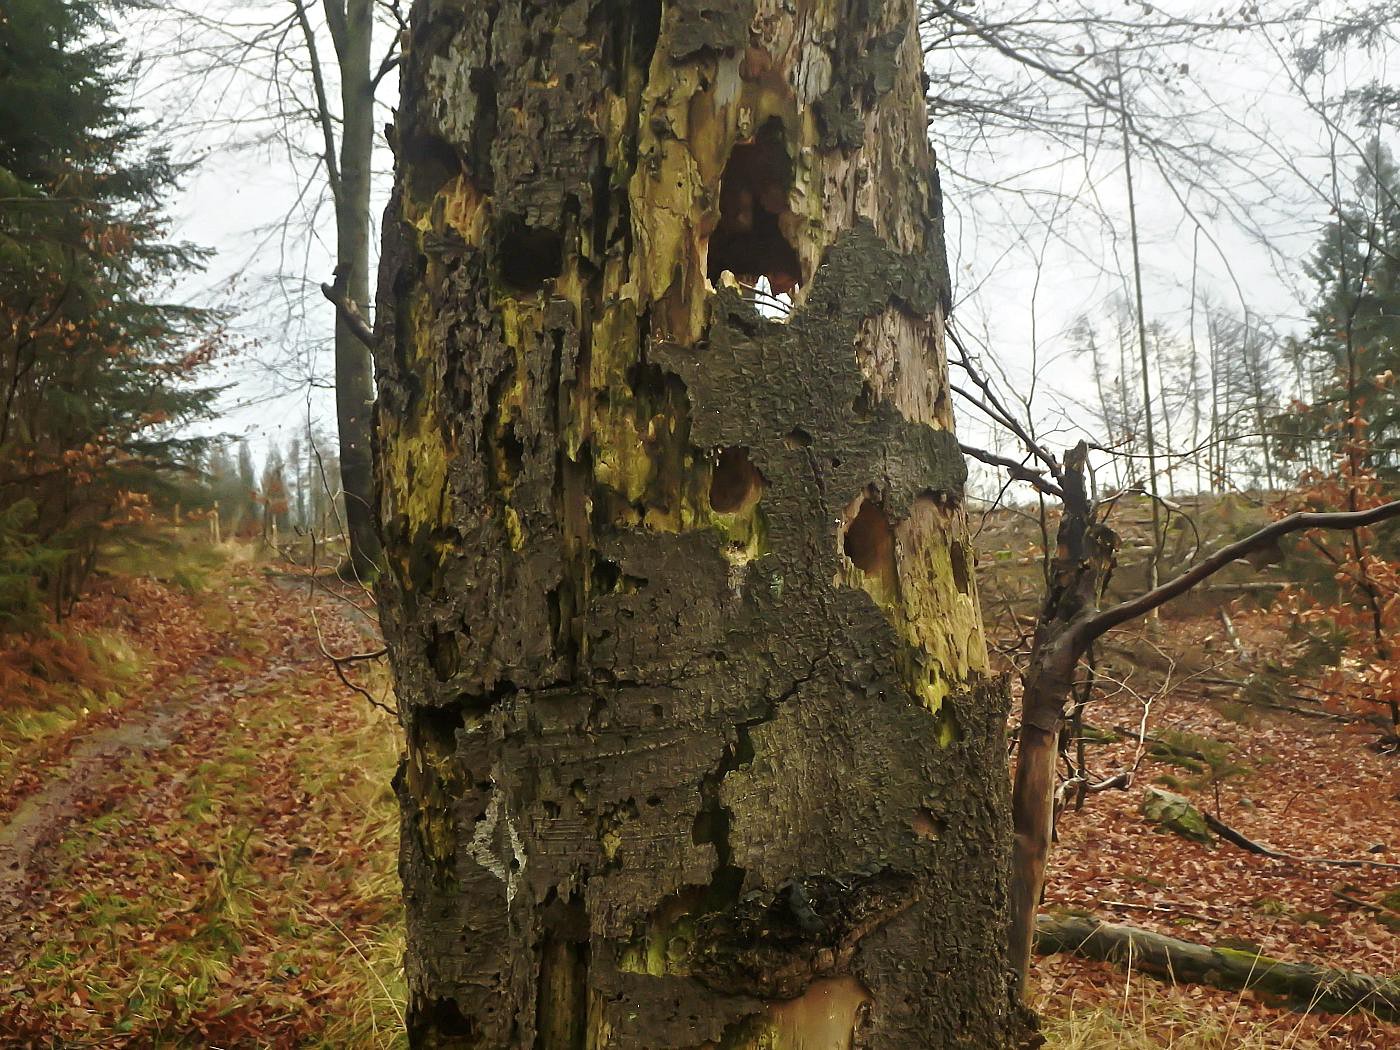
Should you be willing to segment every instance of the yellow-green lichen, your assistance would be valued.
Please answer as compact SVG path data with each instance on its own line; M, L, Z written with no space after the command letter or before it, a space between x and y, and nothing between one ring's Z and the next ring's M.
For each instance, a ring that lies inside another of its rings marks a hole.
M414 829L423 851L441 872L451 871L455 856L457 836L453 802L458 798L463 785L454 760L454 740L425 736L419 739L411 738L404 761L403 774L407 791L417 802L414 813Z
M411 533L431 529L445 522L450 512L447 499L447 466L457 451L449 446L436 407L436 363L419 349L428 343L429 312L424 297L416 296L409 308L410 344L413 349L412 367L421 387L421 409L407 422L396 417L385 417L381 421L385 434L382 474L388 515L402 517Z
M695 919L692 912L698 902L685 895L668 901L657 909L646 925L623 949L619 958L619 969L623 972L653 976L686 975L690 973L689 959L696 934Z
M842 568L836 582L865 590L890 621L909 649L903 662L910 688L932 714L941 714L948 695L968 689L975 677L988 673L989 664L959 511L945 509L926 496L915 501L908 517L891 528L882 510L869 506L865 496L847 509L842 537ZM939 734L946 746L955 736L955 726L945 717Z

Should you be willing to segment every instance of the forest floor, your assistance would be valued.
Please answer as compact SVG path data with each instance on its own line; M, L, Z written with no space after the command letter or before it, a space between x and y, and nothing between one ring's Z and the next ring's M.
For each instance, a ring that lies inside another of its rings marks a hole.
M12 692L17 660L0 661L0 1010L2 1046L388 1046L402 1032L395 805L390 785L398 750L393 719L341 685L320 646L341 654L371 648L347 604L244 561L212 561L193 570L178 556L165 581L130 574L104 577L29 673L28 694Z
M399 752L393 718L341 684L322 648L341 654L369 649L365 615L343 598L266 566L185 546L102 578L68 623L21 650L0 648L0 1046L400 1046L403 996L392 776ZM1091 769L1106 775L1140 760L1134 788L1097 794L1061 818L1045 903L1204 942L1254 946L1274 956L1378 974L1400 971L1400 870L1372 865L1347 868L1262 858L1224 843L1209 847L1157 832L1138 812L1143 786L1160 780L1213 810L1245 834L1301 857L1361 857L1400 864L1400 765L1370 747L1375 735L1318 718L1263 712L1207 690L1200 660L1169 689L1125 679L1114 697L1088 711ZM1400 1045L1400 1028L1369 1016L1296 1012L1248 994L1166 984L1108 965L1059 956L1038 959L1031 985L1053 1046L1079 1048L1388 1047ZM1223 652L1214 620L1203 617L1164 630L1175 646L1193 654ZM1240 628L1247 641L1274 628L1263 622ZM1135 736L1150 698L1149 740Z
M1088 796L1081 811L1065 807L1051 858L1043 909L1084 913L1196 943L1248 950L1269 957L1382 976L1400 974L1400 757L1375 746L1383 733L1372 723L1348 723L1327 718L1314 704L1298 703L1310 716L1258 706L1243 691L1214 684L1243 676L1217 619L1163 620L1156 642L1140 633L1116 643L1121 651L1178 654L1187 667L1133 669L1121 658L1111 670L1110 696L1085 712L1087 760L1095 781L1137 767L1131 788ZM1382 1048L1400 1046L1400 1027L1360 1011L1346 1015L1293 1011L1255 995L1190 986L1171 987L1107 964L1062 955L1037 959L1032 984L1066 1046L1111 1044L1074 1042L1074 1015L1096 1006L1116 1014L1132 1046L1324 1046ZM1208 845L1161 831L1140 812L1149 785L1179 793L1255 842L1300 859L1275 859L1247 851L1220 839ZM1281 626L1263 615L1238 624L1244 646L1280 646Z

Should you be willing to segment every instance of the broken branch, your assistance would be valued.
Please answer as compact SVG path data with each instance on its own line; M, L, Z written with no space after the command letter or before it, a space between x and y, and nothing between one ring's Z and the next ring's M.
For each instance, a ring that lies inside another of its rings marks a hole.
M371 350L377 349L378 343L372 328L359 311L356 305L346 296L341 277L338 273L334 284L322 283L320 287L324 297L334 305L339 318L359 341Z

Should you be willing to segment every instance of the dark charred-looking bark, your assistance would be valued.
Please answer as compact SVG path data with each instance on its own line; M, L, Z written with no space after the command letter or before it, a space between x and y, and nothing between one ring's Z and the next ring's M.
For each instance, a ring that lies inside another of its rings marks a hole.
M1003 690L988 681L941 343L947 292L938 191L925 125L913 7L907 0L708 0L419 3L413 9L396 138L398 169L381 274L377 475L386 560L380 602L404 716L408 749L400 774L412 1041L422 1047L1003 1047L1017 1038L1019 1018L1006 948L1007 807ZM747 283L793 293L790 312L765 317Z

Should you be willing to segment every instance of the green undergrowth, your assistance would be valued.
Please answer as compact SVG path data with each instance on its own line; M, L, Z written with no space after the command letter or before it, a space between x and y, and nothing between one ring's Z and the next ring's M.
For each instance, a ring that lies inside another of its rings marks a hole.
M67 732L87 719L120 703L137 684L150 656L124 632L103 628L80 630L42 627L21 639L9 639L11 648L0 656L0 785L7 784L29 752L44 741Z
M190 644L196 633L211 634L198 619L202 610L228 607L217 595L209 591L214 580L227 578L228 555L220 548L154 530L146 538L126 542L107 554L104 571L90 582L89 590L63 622L38 624L25 631L0 635L0 788L9 783L21 766L40 764L45 746L111 709L140 696L153 684L152 667L168 650L172 636Z
M226 564L235 548L228 545L215 546L205 539L202 529L147 529L124 536L121 542L103 549L100 563L107 573L118 576L145 577L178 587L188 593L195 594L208 589Z
M0 633L0 789L10 782L18 768L45 763L47 746L118 706L195 687L206 673L201 660L213 659L230 671L244 669L246 659L267 650L256 623L239 622L226 598L257 582L230 570L243 554L232 546L213 547L196 533L166 529L131 537L103 552L102 570L90 580L88 590L63 622L38 624L23 632ZM220 648L225 655L209 655Z
M100 1028L141 1041L181 1038L198 1031L216 1039L267 1030L287 1032L302 1046L393 1046L401 1031L402 989L394 837L396 810L388 785L397 750L392 727L362 712L357 724L331 726L297 717L297 707L324 699L295 680L246 700L226 733L191 767L179 753L162 752L146 771L149 793L75 830L59 851L71 864L57 885L66 915L24 975L40 1010L58 1027L73 1022L75 994Z

